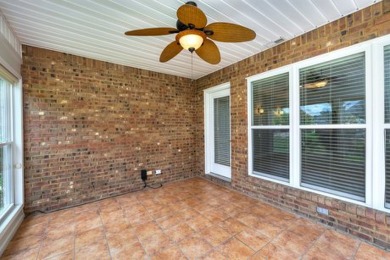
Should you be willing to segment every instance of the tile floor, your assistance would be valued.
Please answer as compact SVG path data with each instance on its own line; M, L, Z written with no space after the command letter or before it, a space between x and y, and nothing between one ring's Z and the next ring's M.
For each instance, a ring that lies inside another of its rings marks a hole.
M390 253L292 214L286 212L199 178L167 184L162 188L155 190L146 190L44 215L31 216L26 219L3 255L0 259L165 259L304 259L390 259Z

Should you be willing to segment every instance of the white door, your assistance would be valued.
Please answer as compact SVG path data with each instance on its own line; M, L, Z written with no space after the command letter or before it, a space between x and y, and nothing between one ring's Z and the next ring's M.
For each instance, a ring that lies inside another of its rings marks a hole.
M205 166L206 174L211 174L224 177L230 179L231 177L231 170L230 163L231 155L230 118L230 88L229 84L223 84L223 85L205 90Z

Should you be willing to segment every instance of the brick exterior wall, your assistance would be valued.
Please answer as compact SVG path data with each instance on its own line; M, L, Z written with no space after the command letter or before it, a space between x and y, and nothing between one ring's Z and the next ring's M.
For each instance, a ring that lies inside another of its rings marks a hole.
M234 189L277 206L308 217L349 233L384 248L390 249L390 214L378 211L338 200L252 177L247 174L247 87L245 78L257 74L348 46L377 37L390 34L390 1L387 0L347 16L272 48L197 80L197 114L203 115L203 90L229 81L231 85L231 158L232 178L231 187ZM204 174L204 127L203 116L196 117L198 127L196 132L197 156L199 160L196 167L197 172ZM329 209L329 216L319 215L315 212L317 205Z
M22 69L24 96L25 212L37 210L53 210L127 192L141 189L143 185L140 176L140 169L152 170L161 169L163 174L149 177L150 182L167 182L195 176L195 113L194 98L195 90L188 79L127 67L33 47L23 46L23 64Z

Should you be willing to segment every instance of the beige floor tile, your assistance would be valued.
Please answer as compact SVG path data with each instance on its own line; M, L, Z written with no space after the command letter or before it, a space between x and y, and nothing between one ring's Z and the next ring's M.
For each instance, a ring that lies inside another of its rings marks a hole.
M106 243L101 241L85 247L80 248L75 250L75 259L78 260L94 259L105 260L110 260L111 258L110 252L108 248Z
M144 239L140 239L140 241L147 254L150 256L154 255L163 250L172 246L173 246L173 242L171 241L167 235L161 232L162 233L155 234L149 237Z
M39 258L42 259L48 258L65 253L69 252L74 250L74 237L73 235L69 235L58 239L56 240L47 239L45 240L39 253Z
M199 231L210 226L212 226L212 222L208 220L208 219L203 216L199 215L200 216L197 216L188 220L186 223L194 230L198 232Z
M381 260L390 259L390 252L387 252L376 247L363 242L360 245L355 257L356 260Z
M255 251L257 251L264 247L264 246L270 242L270 238L263 234L255 230L254 230L248 228L235 236L236 238L248 246Z
M162 251L155 255L150 259L155 260L170 260L168 259L177 260L185 260L187 259L180 249L178 247L174 246L167 249L162 250Z
M112 259L124 260L131 259L147 259L147 256L145 251L140 242L138 242L131 244L127 244L120 248L110 249L110 252Z
M164 233L168 235L172 241L176 242L177 243L189 237L192 237L195 233L195 232L190 226L185 223L182 223L178 225L164 231Z
M311 259L314 257L326 257L336 259L341 258L345 259L349 259L353 258L358 248L360 241L359 241L348 236L337 232L332 230L326 230L314 244L307 252L304 257L304 259Z
M203 238L208 242L214 247L218 246L219 245L227 240L232 237L232 235L218 225L214 225L209 227L208 227L203 230L200 233L199 231L199 236Z
M220 253L221 252L215 251L211 251L211 252L207 254L203 257L200 259L207 260L225 260L228 258Z
M23 251L28 250L34 249L35 248L39 248L43 242L44 238L43 237L39 235L40 236L28 236L23 238L17 239L13 239L9 244L7 248L3 254L5 256L9 255L18 254Z
M143 239L147 238L151 236L162 232L161 228L153 221L151 221L144 224L137 226L134 230L135 234L141 239Z
M220 223L219 226L220 226L225 230L232 235L235 235L241 232L247 228L248 227L241 222L234 218L229 218Z
M177 225L181 223L184 220L179 216L181 215L168 215L170 216L161 217L163 218L156 219L157 224L163 229L167 229Z
M0 258L2 260L22 259L20 260L29 259L37 259L39 252L39 247L35 247L37 248L28 249L23 251L19 251L18 253L12 254L7 256L6 255L5 253L2 257L1 255Z
M91 229L81 233L78 233L75 238L75 244L76 250L79 248L89 246L94 244L99 241L101 241L105 239L105 233L102 227L96 227L98 228Z
M254 255L249 259L258 260L285 260L283 259L290 260L297 260L301 259L299 255L294 252L284 248L275 246L274 244L270 243L269 243L260 250Z
M346 235L332 230L309 220L271 206L200 178L196 178L164 185L161 189L153 190L149 189L47 214L39 214L30 216L25 219L17 233L5 251L1 259L134 259L290 259L390 259L390 253Z
M220 253L230 259L247 259L255 253L256 252L236 238L232 238L220 246L218 250Z
M203 239L199 238L191 237L193 238L189 238L182 241L178 244L179 247L186 257L192 259L201 257L207 254L213 249L212 245L211 245Z

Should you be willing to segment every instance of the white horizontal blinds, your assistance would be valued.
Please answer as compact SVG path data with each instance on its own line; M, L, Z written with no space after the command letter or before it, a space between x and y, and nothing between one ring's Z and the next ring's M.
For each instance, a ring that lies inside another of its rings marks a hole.
M214 98L214 145L215 149L214 156L215 163L222 164L220 165L230 166L230 113L229 96L218 98Z
M253 169L255 173L270 177L282 180L289 180L289 129L253 129L253 151L254 149L253 158Z
M385 89L384 87L385 95L385 124L390 124L390 45L384 46L384 81ZM385 144L385 170L386 174L385 189L385 207L390 208L390 129L387 127L385 127L385 135L386 139Z
M252 93L253 103L252 101L253 109L253 126L270 125L289 125L289 72L277 75L252 82Z
M317 65L311 66L300 70L300 120L302 125L323 124L365 124L365 56L364 52L353 55ZM319 84L322 82L326 86L317 85L318 87L314 84Z
M390 129L385 129L385 139L386 137L385 146L385 169L386 173L385 182L385 206L386 208L390 208Z
M364 201L365 193L365 129L303 129L301 133L302 148L301 153L301 170L302 174L301 179L302 186L311 188L362 201Z
M300 111L301 133L301 185L314 189L365 202L365 151L366 141L365 118L365 53L356 54L305 68L300 70ZM315 125L324 125L319 128ZM345 124L347 129L342 129Z
M261 79L252 83L252 120L253 164L253 173L255 174L285 181L289 181L289 101L289 73L283 73L274 76Z

